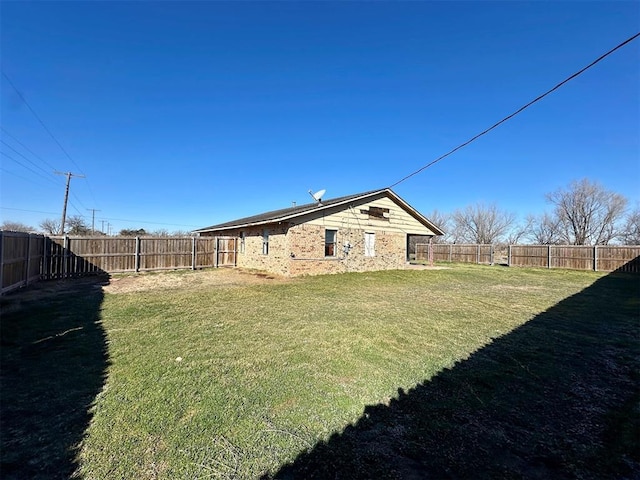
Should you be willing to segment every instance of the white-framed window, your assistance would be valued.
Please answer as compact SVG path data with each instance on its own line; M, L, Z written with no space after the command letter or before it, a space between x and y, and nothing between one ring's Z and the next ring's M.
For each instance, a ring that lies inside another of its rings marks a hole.
M269 233L268 229L264 229L263 232L263 249L262 251L263 255L268 255L269 249Z
M364 256L371 257L375 256L375 233L371 232L365 232L364 237Z
M325 256L333 257L337 255L336 248L337 230L325 229Z

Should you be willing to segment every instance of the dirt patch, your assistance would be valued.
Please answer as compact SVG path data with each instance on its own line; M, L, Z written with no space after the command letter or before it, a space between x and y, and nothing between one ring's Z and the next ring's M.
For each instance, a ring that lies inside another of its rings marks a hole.
M103 287L104 293L126 293L162 289L174 289L186 287L195 288L203 288L219 286L239 286L261 284L283 283L292 281L288 278L262 272L237 269L210 269L198 271L182 271L156 272L120 275L114 276L110 279L109 283Z
M438 270L449 269L452 267L436 265L420 264L416 264L410 263L412 264L406 264L405 269L410 270Z
M20 308L24 302L39 301L76 291L85 287L101 289L106 293L126 293L162 289L174 289L188 286L194 288L220 286L237 286L263 284L284 283L293 281L293 279L259 271L244 270L240 269L221 268L192 271L180 271L150 272L82 277L60 280L50 280L38 282L25 288L16 290L0 297L0 305L3 314L7 314Z

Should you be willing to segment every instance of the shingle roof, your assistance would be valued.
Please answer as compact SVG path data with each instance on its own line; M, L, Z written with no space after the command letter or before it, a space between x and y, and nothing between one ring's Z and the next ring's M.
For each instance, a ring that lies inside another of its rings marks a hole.
M242 218L231 221L195 230L193 232L203 232L221 230L266 224L286 220L304 215L311 212L328 208L357 199L362 199L384 193L395 199L412 211L437 234L444 234L441 230L420 214L388 188L385 188L347 196L340 197L288 208L271 211L256 215Z

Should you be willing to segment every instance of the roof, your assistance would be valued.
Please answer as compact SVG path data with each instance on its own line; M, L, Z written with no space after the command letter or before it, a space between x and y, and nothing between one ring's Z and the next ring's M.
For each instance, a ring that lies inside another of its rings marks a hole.
M268 212L194 230L198 233L224 230L269 224L288 220L305 215L309 213L320 211L337 206L350 203L355 200L366 200L373 197L380 196L387 196L398 203L418 220L435 233L439 235L444 235L443 231L403 200L389 188L374 190L362 193L306 204Z

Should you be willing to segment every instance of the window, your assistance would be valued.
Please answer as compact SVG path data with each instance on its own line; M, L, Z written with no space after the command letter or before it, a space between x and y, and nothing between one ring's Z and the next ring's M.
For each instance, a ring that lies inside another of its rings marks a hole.
M376 219L385 221L389 221L389 214L390 210L387 208L375 207L371 206L368 210L361 209L360 212L363 214L368 215L369 219Z
M269 233L267 229L263 229L263 249L262 253L265 255L268 255L269 247Z
M375 233L368 233L368 232L364 234L364 238L365 256L371 257L375 256Z
M336 256L336 244L337 230L330 230L326 229L325 232L325 256Z
M240 253L245 253L245 232L243 231L241 231L239 235L240 237L240 242L239 249Z

